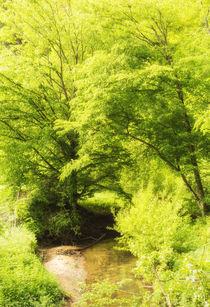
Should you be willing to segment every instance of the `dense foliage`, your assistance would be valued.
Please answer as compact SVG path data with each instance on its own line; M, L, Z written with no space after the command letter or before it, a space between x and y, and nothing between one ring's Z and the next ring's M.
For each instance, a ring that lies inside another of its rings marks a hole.
M36 240L34 235L25 228L15 227L3 232L0 237L0 257L1 263L0 286L0 305L5 307L26 306L63 306L61 300L63 295L56 282L48 273L41 264L40 260L35 256L34 251L36 247Z
M112 212L116 220L116 229L122 236L120 240L122 246L138 257L137 274L153 285L153 294L145 292L141 299L141 304L146 307L148 303L170 306L207 306L206 279L207 264L206 259L209 194L208 178L209 114L208 96L209 92L209 55L208 50L210 30L208 20L209 9L207 0L157 0L118 0L114 1L102 0L0 0L0 7L0 152L1 182L9 192L0 203L2 219L9 215L18 224L23 224L41 239L52 239L63 242L67 239L71 241L82 235L84 220L87 224L87 209L95 213L106 214Z
M117 216L117 230L124 235L120 240L123 245L135 255L138 257L136 271L136 275L142 277L144 281L153 285L153 294L145 288L142 298L142 306L147 306L150 304L154 304L170 306L208 306L208 279L207 272L209 268L208 257L209 250L208 239L208 233L209 225L202 221L192 222L189 216L183 216L178 213L181 207L180 198L174 197L168 197L158 192L155 197L151 188L135 197L133 207L124 211Z

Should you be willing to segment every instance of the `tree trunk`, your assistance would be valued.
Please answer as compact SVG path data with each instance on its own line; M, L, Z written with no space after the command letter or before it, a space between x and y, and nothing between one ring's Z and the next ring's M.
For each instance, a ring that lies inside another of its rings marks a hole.
M72 171L72 172L69 178L68 179L68 184L67 182L68 186L67 188L68 190L68 196L70 205L74 211L75 210L77 209L77 176L76 171Z
M194 196L199 207L203 218L205 215L205 209L206 205L204 201L205 196L201 178L197 161L195 146L194 146L192 138L192 130L190 122L185 108L183 92L181 87L177 80L176 85L178 97L184 108L184 115L183 113L184 118L184 122L186 130L189 136L189 142L188 147L190 155L191 166L193 167L193 171L196 187L197 193L193 193ZM191 188L190 191L192 192Z

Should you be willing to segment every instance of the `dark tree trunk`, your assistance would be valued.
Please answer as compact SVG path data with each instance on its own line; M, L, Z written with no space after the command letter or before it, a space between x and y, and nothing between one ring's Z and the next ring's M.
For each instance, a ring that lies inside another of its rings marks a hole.
M76 171L72 171L71 175L69 179L69 185L70 183L69 192L70 192L69 195L69 199L70 203L74 210L75 209L76 211L77 207L77 196L78 198L77 189L77 176Z
M196 187L196 193L194 190L194 193L191 187L190 190L192 192L195 199L201 211L202 217L206 216L205 215L205 209L206 205L204 200L205 196L202 182L200 174L197 160L195 147L193 143L192 136L192 130L188 115L185 108L183 92L182 88L178 82L177 80L176 85L178 97L183 106L184 110L184 114L183 115L185 128L188 134L189 138L188 148L190 156L191 165L193 169L194 178ZM190 187L187 184L188 188ZM184 180L183 176L182 177ZM186 184L185 180L184 181Z

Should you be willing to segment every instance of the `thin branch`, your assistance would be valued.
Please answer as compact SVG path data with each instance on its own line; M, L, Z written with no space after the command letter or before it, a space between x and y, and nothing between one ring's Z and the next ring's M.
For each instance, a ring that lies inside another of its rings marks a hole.
M42 158L42 159L49 167L57 173L60 174L59 170L55 168L52 164L45 159L45 157L43 157L43 155L34 147L31 148Z
M171 168L177 171L179 171L179 169L163 155L157 147L150 143L140 138L130 134L128 127L127 129L127 135L133 139L134 139L146 145L155 151L161 159L167 163Z
M160 287L162 293L166 300L167 304L168 307L172 307L172 305L169 294L165 292L165 291L162 285L161 281L159 277L158 271L157 271L155 266L153 265L155 264L152 264L154 273Z

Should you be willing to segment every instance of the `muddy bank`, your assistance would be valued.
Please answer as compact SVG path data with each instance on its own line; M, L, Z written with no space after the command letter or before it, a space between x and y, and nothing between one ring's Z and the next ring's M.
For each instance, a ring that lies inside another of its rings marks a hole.
M79 252L74 250L78 247L74 246L60 246L58 247L45 248L39 249L43 256L43 264L48 271L54 275L59 284L61 288L65 290L69 299L66 299L66 307L73 306L73 303L79 299L80 295L79 293L80 289L78 283L86 281L87 275L85 268L85 260L83 255Z

